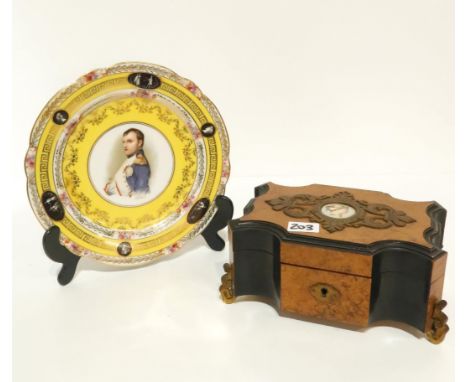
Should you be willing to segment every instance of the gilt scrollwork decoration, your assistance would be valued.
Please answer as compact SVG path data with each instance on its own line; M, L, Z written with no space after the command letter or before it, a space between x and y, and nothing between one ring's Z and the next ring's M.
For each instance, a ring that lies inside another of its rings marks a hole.
M265 201L276 211L282 211L285 215L295 218L306 218L311 222L315 222L320 223L323 228L331 233L345 229L347 227L366 227L378 229L384 229L392 226L403 227L416 221L404 212L393 208L387 205L378 203L372 203L361 200L356 200L352 194L348 192L339 192L331 196L329 195L316 196L309 194L298 194L291 196L281 196L277 198ZM329 205L341 205L347 207L350 212L345 218L334 218L324 214L323 207Z
M431 329L425 333L427 338L430 342L434 344L438 344L442 342L446 335L449 330L449 326L447 325L448 317L442 310L447 306L447 302L444 300L439 300L434 306L432 317L432 322Z
M220 293L224 303L228 304L233 303L235 299L233 279L233 264L225 263L223 268L226 273L221 278L222 283L219 289Z

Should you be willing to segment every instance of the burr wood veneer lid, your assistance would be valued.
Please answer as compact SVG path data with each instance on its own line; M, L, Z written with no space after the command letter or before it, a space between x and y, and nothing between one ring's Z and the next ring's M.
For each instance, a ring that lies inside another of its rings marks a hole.
M423 202L416 202L397 199L386 193L373 191L314 184L301 187L290 187L273 184L271 182L256 188L255 197L244 210L245 214L239 221L260 221L272 223L280 227L290 234L366 245L383 241L397 241L408 242L430 248L442 248L443 227L446 211L435 201Z

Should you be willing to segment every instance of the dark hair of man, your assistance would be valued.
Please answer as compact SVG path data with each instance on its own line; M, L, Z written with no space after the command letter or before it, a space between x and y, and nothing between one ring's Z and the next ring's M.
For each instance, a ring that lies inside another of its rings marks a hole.
M125 136L132 132L134 132L136 134L137 140L141 140L142 142L142 146L144 143L144 134L139 130L135 128L131 128L127 130L123 133L123 136Z

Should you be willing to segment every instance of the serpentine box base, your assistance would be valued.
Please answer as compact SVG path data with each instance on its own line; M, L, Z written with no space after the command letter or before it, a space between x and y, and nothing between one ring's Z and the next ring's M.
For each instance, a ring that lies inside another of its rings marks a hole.
M286 187L269 183L255 188L255 196L244 209L244 216L230 222L231 263L226 265L220 290L225 303L235 302L236 297L247 295L265 298L284 315L360 328L379 321L396 321L408 324L420 330L432 343L440 343L448 332L447 317L442 311L446 304L442 299L442 293L447 253L441 249L446 212L437 202L413 202L396 199L385 193L320 185L300 187Z

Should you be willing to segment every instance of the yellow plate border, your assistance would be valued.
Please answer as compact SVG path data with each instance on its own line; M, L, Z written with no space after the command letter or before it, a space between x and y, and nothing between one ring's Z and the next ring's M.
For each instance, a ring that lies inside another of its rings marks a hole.
M222 117L215 106L200 90L193 82L176 74L172 71L159 65L136 62L123 62L108 68L95 70L81 77L73 84L57 92L45 106L36 120L30 135L30 145L25 160L25 171L27 178L27 189L30 202L32 208L42 226L46 229L56 225L46 213L43 207L36 187L35 170L36 152L43 132L59 105L70 96L91 82L108 75L130 72L142 72L151 73L169 80L184 87L190 94L191 101L202 105L207 111L217 129L217 133L221 144L221 150L220 167L221 175L219 184L214 195L210 195L211 204L205 216L198 222L194 224L192 229L170 246L144 255L131 257L113 256L105 255L84 249L74 241L62 234L61 241L72 253L81 256L91 257L99 261L107 263L129 265L152 261L163 255L168 255L181 248L183 244L204 230L216 212L216 207L214 201L218 195L223 195L230 171L229 156L229 138Z

